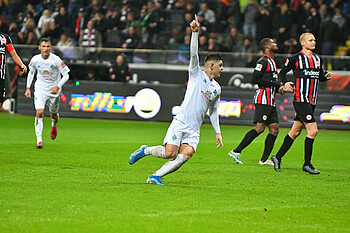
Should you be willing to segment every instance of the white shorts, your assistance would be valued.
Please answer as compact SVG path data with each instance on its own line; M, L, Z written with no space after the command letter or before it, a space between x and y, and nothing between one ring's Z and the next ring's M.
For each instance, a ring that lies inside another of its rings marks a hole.
M48 96L47 94L39 92L34 92L34 102L35 108L36 110L41 109L45 109L45 105L47 105L49 109L49 112L53 113L57 113L59 109L60 96L56 97Z
M199 132L190 127L178 120L174 118L170 126L169 127L164 140L163 145L168 144L175 145L179 147L181 146L179 145L186 143L193 147L195 151L197 147L199 142Z

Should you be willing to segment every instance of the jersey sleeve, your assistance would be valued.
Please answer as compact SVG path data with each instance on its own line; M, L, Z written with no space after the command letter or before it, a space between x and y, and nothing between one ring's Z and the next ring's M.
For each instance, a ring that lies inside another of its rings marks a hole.
M63 75L64 75L70 72L70 70L66 64L58 57L57 56L57 61L60 73Z
M268 65L268 61L265 59L259 59L254 70L252 79L252 83L260 85L260 86L269 87L273 86L278 87L280 86L280 81L269 81L265 80L262 78L265 72Z
M265 59L259 59L254 69L252 81L254 83L259 84L259 82L260 82L263 75L266 69L267 65L267 60Z
M285 63L279 74L279 76L283 84L287 82L286 75L289 71L295 68L296 60L297 62L297 58L296 56L292 56L294 57L287 58Z
M189 77L192 78L196 77L196 75L195 75L200 69L199 63L198 48L198 32L192 32L191 38L190 51L190 56L189 73Z
M220 104L220 98L221 92L221 88L219 85L219 90L215 100L215 102L213 106L214 108L218 108Z
M14 48L12 44L12 39L8 36L7 35L5 36L6 40L6 51L8 52L12 52L10 51L14 50Z
M29 65L28 65L30 73L31 72L35 72L36 68L36 57L34 56L30 61Z

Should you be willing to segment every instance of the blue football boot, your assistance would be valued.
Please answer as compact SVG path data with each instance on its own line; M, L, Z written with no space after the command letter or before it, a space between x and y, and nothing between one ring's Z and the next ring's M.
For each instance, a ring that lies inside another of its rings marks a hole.
M129 164L131 165L137 162L137 161L145 156L146 156L145 151L144 153L145 148L149 147L145 145L142 145L140 148L130 155L129 160Z
M148 178L146 182L150 184L162 185L166 185L164 184L160 181L164 178L162 177L152 175L149 177Z

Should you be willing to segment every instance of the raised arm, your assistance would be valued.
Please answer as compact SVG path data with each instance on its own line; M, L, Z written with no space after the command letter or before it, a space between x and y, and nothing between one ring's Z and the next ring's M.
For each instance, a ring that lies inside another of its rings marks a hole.
M197 15L195 15L195 20L194 20L190 23L190 27L192 32L190 50L190 60L189 69L190 71L199 66L198 46L198 39L199 25Z

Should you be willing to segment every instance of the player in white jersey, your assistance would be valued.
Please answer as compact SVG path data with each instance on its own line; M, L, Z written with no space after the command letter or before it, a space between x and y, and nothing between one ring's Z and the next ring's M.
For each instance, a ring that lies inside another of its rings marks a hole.
M43 118L45 106L46 104L48 106L51 118L52 118L51 139L54 140L57 135L57 124L59 117L58 113L60 97L62 91L62 87L69 78L69 69L61 59L56 55L50 52L52 48L51 41L46 38L42 38L39 43L40 54L33 56L29 64L29 71L27 81L25 96L29 98L31 94L30 88L36 71L37 73L37 79L34 88L34 103L36 111L35 124L35 129L37 140L37 149L42 149L43 147L42 137L43 125Z
M207 113L210 117L211 123L216 133L216 140L217 148L223 145L219 122L219 118L217 109L220 102L221 86L213 79L220 77L223 67L223 62L221 57L217 54L208 54L205 59L204 64L204 71L202 71L199 65L198 46L198 38L199 24L196 14L195 19L189 24L192 32L190 51L189 78L188 84L183 103L179 112L174 118L166 134L163 145L166 146L156 146L150 147L143 145L138 150L131 154L128 163L133 164L141 158L147 155L151 155L165 159L173 159L163 165L163 166L147 179L147 183L162 185L161 179L166 175L175 171L181 167L187 160L191 158L195 151L199 142L200 128Z

